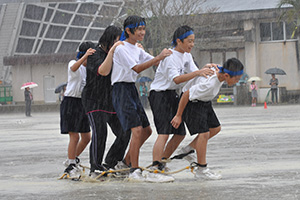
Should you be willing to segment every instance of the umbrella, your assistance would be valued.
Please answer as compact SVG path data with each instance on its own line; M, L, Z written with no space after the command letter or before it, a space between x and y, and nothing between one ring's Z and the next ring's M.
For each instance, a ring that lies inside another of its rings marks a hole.
M26 82L28 83L24 83L21 87L20 89L22 90L23 89L28 88L26 87L33 88L38 86L37 83L33 82Z
M67 84L67 82L63 83L62 83L55 88L55 93L60 93Z
M143 76L139 78L138 78L136 82L148 82L152 81L152 79L148 77L144 76Z
M252 77L248 79L248 82L257 81L261 81L261 78L256 76L254 77Z
M264 73L269 74L282 75L286 75L285 71L279 68L271 68L269 69Z

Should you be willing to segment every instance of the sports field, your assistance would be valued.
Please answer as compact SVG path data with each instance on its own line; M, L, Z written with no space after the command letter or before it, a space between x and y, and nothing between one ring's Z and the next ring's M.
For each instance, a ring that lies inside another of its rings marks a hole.
M207 160L210 168L222 174L223 178L219 180L195 180L193 174L188 170L175 174L175 182L169 183L135 183L124 180L116 179L92 182L64 180L57 180L65 168L62 163L67 157L68 135L60 135L59 122L59 113L54 112L42 113L32 113L32 117L25 117L24 113L12 114L0 114L0 199L85 199L137 199L158 199L162 200L185 199L214 200L251 199L279 199L296 200L300 199L300 105L284 105L270 106L266 109L262 105L255 107L216 107L215 110L223 127L219 135L209 141ZM145 143L141 150L140 165L145 167L152 162L152 149L156 136L151 111L147 110L153 131L151 138ZM184 168L190 164L185 160L174 160L167 165L172 171ZM84 165L88 165L88 149L86 149L80 158ZM188 144L193 138L188 134L181 145ZM109 134L107 145L109 147L113 140L113 135Z

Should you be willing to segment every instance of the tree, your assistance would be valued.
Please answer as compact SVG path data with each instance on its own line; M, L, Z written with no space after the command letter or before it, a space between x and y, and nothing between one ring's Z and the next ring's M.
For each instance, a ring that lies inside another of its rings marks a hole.
M281 0L278 5L278 8L292 7L292 8L284 10L282 15L280 16L279 20L282 20L283 18L287 18L286 19L289 23L293 23L294 25L294 30L292 36L293 39L295 35L299 26L300 26L300 0Z
M147 26L147 33L143 43L146 49L152 51L153 55L157 55L162 49L171 46L172 38L173 34L177 27L184 25L188 25L195 29L197 27L203 24L203 19L200 20L198 16L200 14L212 12L216 10L216 8L214 8L203 10L202 5L208 0L136 0L135 3L136 6L129 8L128 15L134 14L142 16L146 18ZM195 35L199 34L194 29ZM208 23L209 19L206 20Z

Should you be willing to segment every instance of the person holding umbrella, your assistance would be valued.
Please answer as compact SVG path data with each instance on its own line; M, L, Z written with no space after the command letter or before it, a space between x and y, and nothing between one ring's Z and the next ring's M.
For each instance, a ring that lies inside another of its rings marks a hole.
M275 67L276 68L270 68L264 72L266 73L264 74L271 74L272 78L273 79L271 79L269 84L271 85L271 94L272 102L274 105L275 101L274 98L276 98L276 105L278 102L278 95L277 97L278 85L279 83L277 78L275 78L275 75L286 75L286 72L283 70L279 68Z
M30 88L28 87L26 87L24 93L25 99L25 103L26 107L25 110L25 115L28 117L32 117L31 114L31 103L33 99L33 96L31 92L30 93Z
M278 102L278 94L277 96L278 86L279 82L277 78L275 78L275 74L270 75L273 77L270 79L270 83L269 83L271 86L271 97L273 105L274 103L274 98L276 98L276 105Z
M26 90L24 92L25 102L25 106L26 106L25 110L25 114L27 117L31 117L31 105L33 98L32 94L30 90L30 88L34 88L38 86L38 84L34 82L27 82L23 84L22 85L20 89L22 90Z

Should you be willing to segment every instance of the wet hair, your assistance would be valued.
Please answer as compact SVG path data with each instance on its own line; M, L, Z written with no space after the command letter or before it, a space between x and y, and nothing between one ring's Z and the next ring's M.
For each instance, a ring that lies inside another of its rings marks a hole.
M179 38L183 43L183 41L185 38L180 39L181 36L186 33L190 31L192 31L194 30L190 27L186 25L182 26L181 26L176 29L173 35L172 45L175 46L177 46L177 41L175 41Z
M132 16L129 16L125 19L123 27L125 32L125 37L128 38L129 36L125 30L125 26L126 27L129 25L133 24L137 24L144 23L146 27L146 24L145 19L139 16L134 15L130 15ZM133 35L137 27L133 28L129 28L130 31Z
M242 65L241 61L236 58L231 58L225 61L227 62L224 63L222 68L221 68L219 73L228 73L230 76L231 77L239 75L242 75L238 73L243 71L242 70L244 69L243 63ZM229 71L233 73L237 73L237 75L233 75L225 71Z
M114 42L117 38L121 36L122 32L121 28L111 25L113 26L108 26L104 31L104 32L100 38L98 44L99 45L101 45L104 50L109 51L109 49L113 46Z
M79 51L77 55L77 59L80 59L86 52L89 48L95 48L95 46L93 42L89 41L88 42L84 42L80 44L79 49Z

